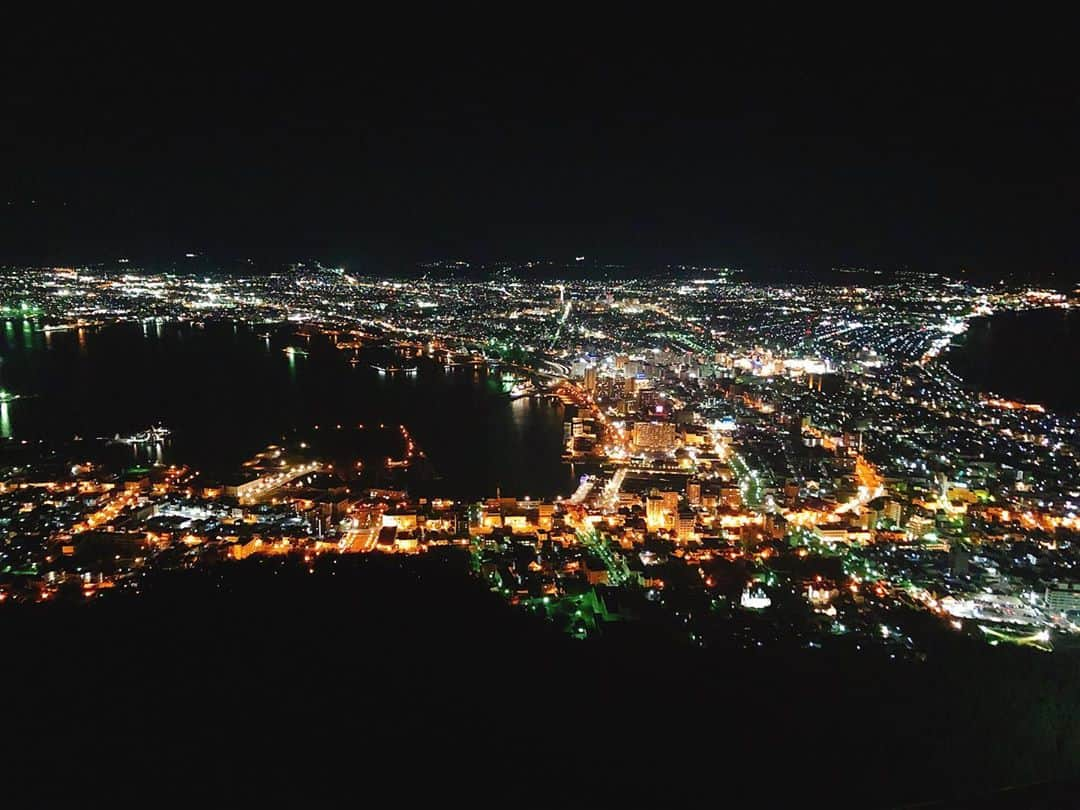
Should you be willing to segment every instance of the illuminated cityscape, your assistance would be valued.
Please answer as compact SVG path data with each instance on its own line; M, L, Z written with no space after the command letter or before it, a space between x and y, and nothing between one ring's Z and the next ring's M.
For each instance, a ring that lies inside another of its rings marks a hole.
M135 14L11 22L0 57L0 749L1 794L11 807L138 805L340 807L367 804L524 807L1077 807L1080 785L1080 260L1076 230L1080 109L1072 27L1018 8L986 7L960 18L772 13L755 20L725 10L719 25L633 14L501 15L443 7L344 20L246 14L243 23L179 13L154 26Z
M163 323L231 322L286 335L280 363L295 364L313 337L325 338L353 366L363 361L382 375L415 373L418 362L492 376L508 399L545 398L564 408L564 460L578 471L574 489L537 499L523 492L479 492L466 501L435 491L422 498L392 473L430 462L406 425L367 427L399 434L399 455L386 457L380 482L365 477L361 457L338 466L304 442L269 447L224 477L208 478L184 459L119 469L76 456L6 465L2 488L6 532L0 601L39 602L75 594L87 600L134 588L157 569L190 568L260 555L297 555L310 565L327 554L460 552L469 555L474 573L514 606L542 614L577 639L603 633L614 622L647 622L677 632L698 647L856 647L892 658L925 654L905 618L924 612L949 631L985 641L1051 650L1080 640L1080 595L1072 587L1080 497L1076 417L970 390L949 367L949 348L975 318L1002 311L1072 307L1071 297L1043 289L982 288L935 275L897 274L870 284L773 286L747 282L728 269L692 268L645 281L525 281L524 268L500 267L486 281L439 280L438 266L402 280L356 277L339 269L300 266L273 275L209 277L99 269L10 269L2 280L7 331L52 340L71 332L78 343L121 322L158 330ZM155 426L105 441L149 448L170 442L168 426ZM379 364L360 359L375 349L394 359ZM336 424L321 429L356 433L365 426ZM9 412L4 434L16 442Z

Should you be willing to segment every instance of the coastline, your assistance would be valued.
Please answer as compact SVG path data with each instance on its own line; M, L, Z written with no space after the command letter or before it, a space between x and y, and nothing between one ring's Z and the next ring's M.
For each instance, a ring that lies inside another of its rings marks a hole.
M1069 318L1072 308L1058 305L1031 308L999 310L988 314L974 315L964 320L965 329L955 336L935 360L936 364L963 386L985 399L1012 403L1018 407L1040 408L1054 412L1073 414L1080 412L1080 389L1069 391L1067 375L1036 374L1032 361L1037 353L1025 351L1026 346L1012 347L1009 338L1019 336L1025 338L1032 332L1063 331L1063 324L1049 323L1032 323L1033 319ZM1067 347L1059 340L1038 341L1055 357L1062 356ZM1022 384L1024 380L1040 379L1046 384L1057 379L1057 393L1048 389L1038 392L1034 386ZM1080 353L1080 345L1072 351Z
M434 361L412 374L380 375L365 362L359 368L332 347L329 336L298 352L282 352L293 340L285 324L267 341L242 319L195 329L190 321L166 319L158 330L140 331L138 321L117 321L94 330L92 341L78 341L73 331L34 334L39 340L12 348L4 372L19 400L0 403L0 438L63 443L76 436L125 434L146 427L139 419L141 407L147 409L152 419L175 429L170 451L174 459L209 472L226 472L268 444L317 424L408 423L442 475L458 481L453 497L485 497L498 487L535 496L567 495L571 474L559 455L563 442L562 421L526 400L516 403L482 371L480 376L451 368L437 374ZM511 448L497 468L477 462L476 448L497 444ZM55 371L52 388L38 391L41 368ZM64 404L76 401L77 390L89 393L75 410ZM281 392L270 402L259 393L269 389ZM228 452L226 460L217 465L208 458ZM221 399L211 407L207 402L208 390ZM235 429L224 429L223 422L237 419ZM33 410L25 407L30 396L37 402Z

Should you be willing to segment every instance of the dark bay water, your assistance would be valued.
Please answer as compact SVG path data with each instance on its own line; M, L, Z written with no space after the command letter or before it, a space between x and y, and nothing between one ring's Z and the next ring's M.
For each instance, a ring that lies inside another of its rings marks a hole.
M953 370L972 386L979 390L1018 400L1039 403L1060 411L1077 412L1080 407L1080 313L1057 309L1042 309L1020 312L1006 312L974 320L958 345L948 352L947 359Z
M0 406L0 435L15 440L66 440L77 434L86 438L132 433L159 422L172 430L166 459L223 475L259 449L295 431L309 434L317 424L323 433L337 425L405 425L430 460L439 479L427 487L454 498L492 496L498 486L508 495L551 496L570 492L570 469L561 462L563 409L559 405L526 399L511 401L503 394L504 380L486 369L450 368L422 360L414 374L380 374L371 364L386 365L379 351L356 353L335 348L328 337L302 337L289 327L267 330L229 324L208 324L203 328L151 322L79 331L43 332L31 321L5 321L0 332L0 387L23 397ZM303 351L290 354L284 351L289 345Z

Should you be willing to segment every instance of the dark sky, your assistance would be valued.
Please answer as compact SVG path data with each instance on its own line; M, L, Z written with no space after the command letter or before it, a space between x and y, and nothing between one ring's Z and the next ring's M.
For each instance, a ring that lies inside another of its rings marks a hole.
M501 33L448 20L382 22L328 19L316 29L266 32L160 22L135 35L97 17L62 34L40 25L5 37L0 80L0 261L77 262L128 256L162 259L189 251L273 261L309 256L374 269L435 257L511 258L586 255L630 263L695 262L764 268L897 266L1018 276L1033 274L1076 280L1080 99L1069 25L1048 19L1025 25L1010 17L900 23L891 19L789 20L780 5L763 22L687 18L668 28L645 23L626 33L614 18L589 29L561 20L545 25L507 15Z

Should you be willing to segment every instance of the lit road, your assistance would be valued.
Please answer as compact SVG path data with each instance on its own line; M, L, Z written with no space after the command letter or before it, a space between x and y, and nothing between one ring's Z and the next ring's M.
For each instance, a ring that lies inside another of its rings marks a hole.
M267 497L280 488L305 475L322 471L322 465L316 462L311 462L306 464L294 466L276 475L265 476L259 480L251 494L241 498L242 502L253 502L259 499Z
M885 490L882 479L875 468L860 456L856 456L856 477L859 482L858 490L856 496L838 507L835 513L840 514L862 506L872 500L885 494Z
M572 504L578 505L582 504L591 492L594 486L594 480L592 476L588 476L581 482L575 491L571 496L569 500Z
M594 527L584 530L578 530L576 534L580 543L593 551L604 565L608 572L608 582L612 585L620 585L630 580L631 576L630 570L621 554L614 550L609 540Z
M559 320L557 328L553 337L552 338L549 348L554 348L558 341L561 335L562 329L570 314L572 307L572 301L568 300L566 303L564 311Z
M614 511L619 502L619 494L622 486L627 474L627 468L623 467L617 470L612 477L605 485L600 495L599 504L602 509L606 511Z
M745 505L750 509L756 511L761 510L762 504L761 485L756 471L750 469L741 455L732 453L730 464L740 484L740 491Z
M378 534L378 525L374 525L368 527L349 530L343 533L340 545L343 551L355 551L363 553L371 552L375 550Z

